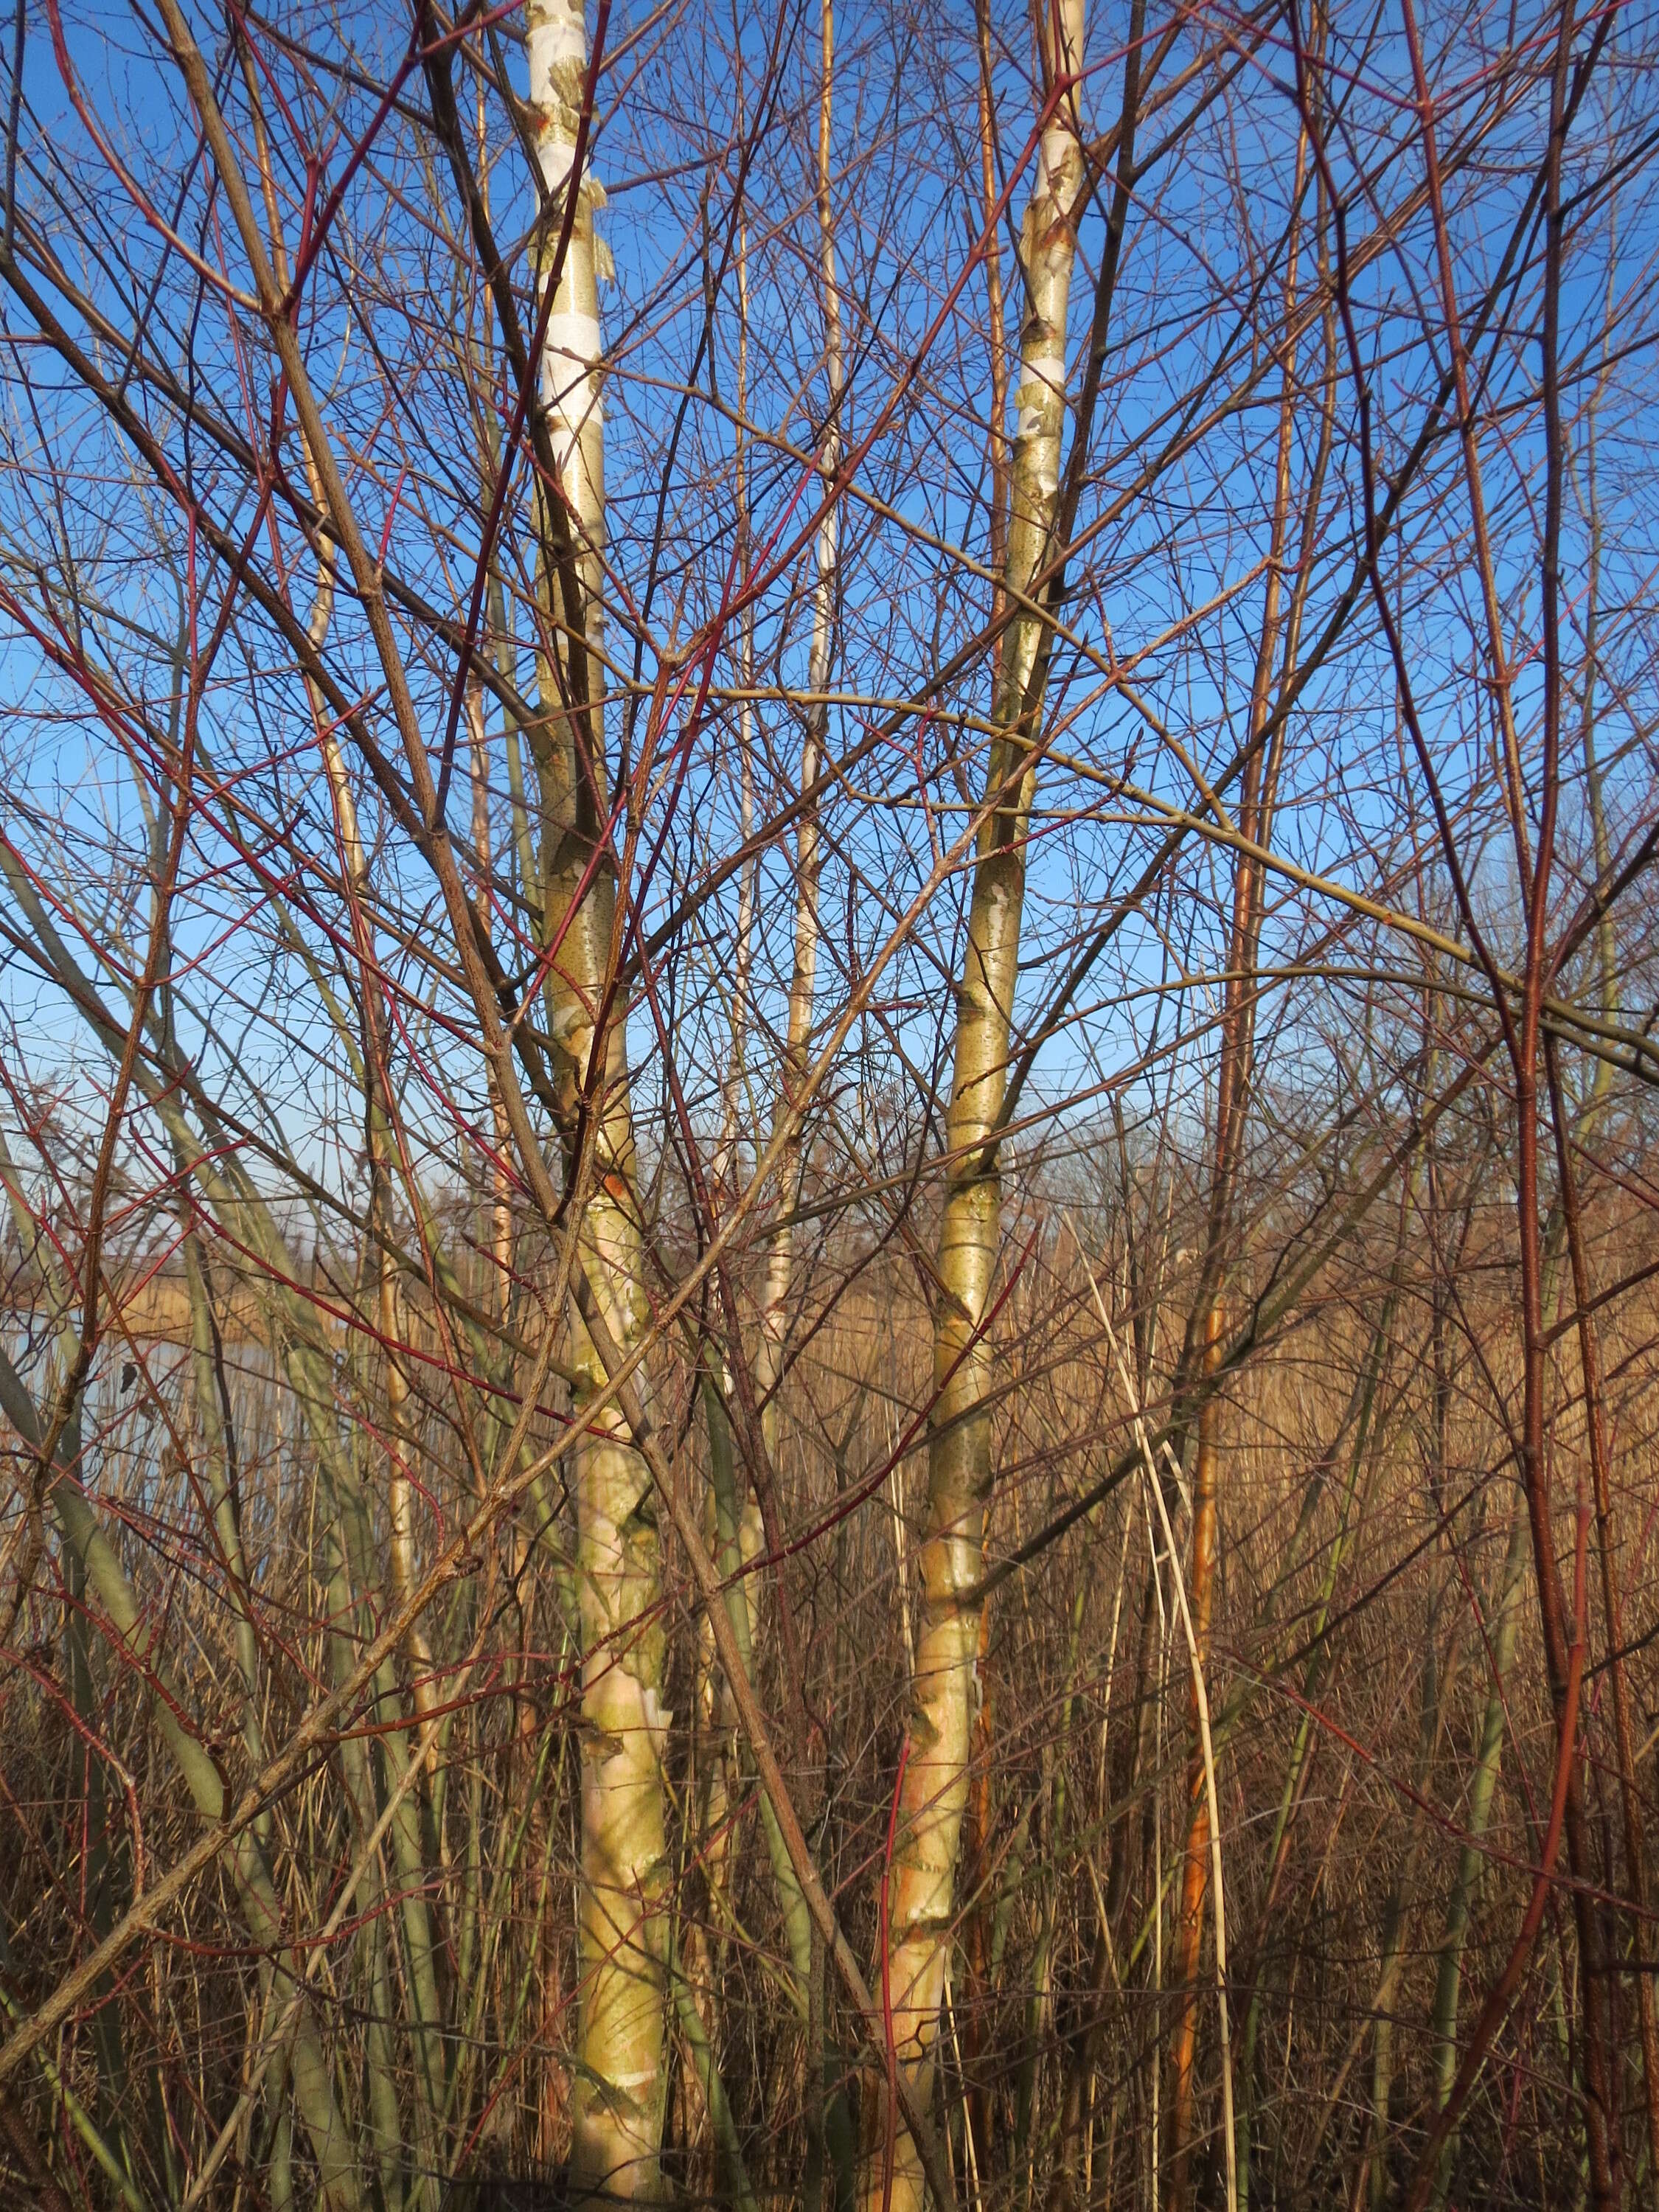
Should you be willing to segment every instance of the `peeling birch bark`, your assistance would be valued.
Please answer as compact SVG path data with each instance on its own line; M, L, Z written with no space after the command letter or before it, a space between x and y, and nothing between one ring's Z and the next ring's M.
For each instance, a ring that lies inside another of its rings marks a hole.
M1042 642L1042 621L1027 614L1005 636L985 787L989 809L980 834L957 1005L952 1090L947 1123L949 1176L941 1226L926 1529L916 1562L922 1603L889 1899L885 1984L890 1991L894 2058L927 2109L947 1961L976 1700L981 1577L985 1510L993 1482L991 1423L992 1352L981 1333L991 1300L1000 1237L1000 1187L994 1139L1006 1091L1035 768L1029 761L1036 702L1027 700ZM1026 299L1012 465L1007 575L1012 594L1024 595L1053 556L1065 416L1067 309L1085 167L1073 97L1060 98L1043 132L1021 241ZM860 2199L872 2212L921 2212L925 2185L915 2145L901 2125L887 2172L888 2088L873 2070L868 2086ZM1050 77L1076 70L1084 57L1085 0L1060 0L1043 34Z
M577 196L540 365L542 402L559 482L541 501L562 500L580 575L584 639L565 629L567 599L546 565L538 581L544 628L537 654L542 720L529 733L542 798L544 914L558 951L550 964L546 996L572 1171L579 1146L592 1146L580 1262L615 1344L631 1353L647 1325L623 1006L603 1012L612 963L616 883L607 842L602 663L605 501L599 278L609 270L592 221L604 194L590 174L574 175L589 57L583 0L533 0L526 14L532 127L544 190L541 283L548 283L572 185ZM659 1548L650 1474L615 1406L597 1413L574 1455L579 1621L582 1644L581 1878L579 1912L580 2009L569 2183L574 2202L648 2200L657 2196L665 2073L665 1898L663 1632L657 1617ZM572 1311L573 1417L580 1423L606 1378L585 1328Z

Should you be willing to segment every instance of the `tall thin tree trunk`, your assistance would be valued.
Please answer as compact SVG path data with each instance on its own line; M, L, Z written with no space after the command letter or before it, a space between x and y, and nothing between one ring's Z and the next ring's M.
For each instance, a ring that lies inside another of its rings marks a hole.
M990 1771L995 1714L988 1670L991 1619L988 1608L981 1613L977 1662L980 1694L963 1844L966 1886L971 1899L963 1939L963 1973L960 2002L955 2007L963 2043L969 2163L981 2176L990 2173L993 2102L982 2076L988 2010L992 1993L988 1973L992 1892L984 1877L993 1814ZM995 583L990 612L994 625L1003 613L1010 468L1007 436L1007 354L996 168L997 128L988 0L975 0L975 12L981 164L981 216L988 236L985 258L989 393L988 458L990 482L988 550ZM998 629L993 664L994 674L1000 669L1003 638Z
M904 2069L927 2106L951 1932L975 1707L983 1522L992 1482L991 1351L983 1336L1000 1239L1000 1185L995 1141L1006 1090L1025 876L1024 847L1035 784L1031 752L1038 700L1027 699L1042 645L1042 622L1025 614L1006 633L985 782L988 811L979 837L968 930L958 988L952 1091L947 1121L948 1180L940 1231L926 1531L917 1562L922 1602L887 1915L888 1942L880 1979L890 1994L894 2064ZM1012 465L1007 577L1012 592L1024 595L1053 556L1065 413L1067 309L1085 164L1073 96L1058 99L1044 131L1023 236L1026 302ZM912 2212L924 2201L921 2161L905 2129L893 2126L884 2077L872 2073L860 2193L865 2206ZM1044 59L1051 81L1081 67L1085 34L1085 0L1062 0L1043 25Z
M1240 1175L1253 1067L1258 960L1265 884L1261 864L1242 854L1237 861L1224 998L1214 1170L1197 1330L1200 1360L1207 1372L1219 1351L1222 1284L1233 1244L1234 1194ZM1179 2009L1170 2052L1169 2212L1186 2212L1190 2173L1198 2014L1196 1982L1202 1948L1203 1911L1212 1848L1195 1698L1189 1715L1188 1814L1175 1966ZM1285 353L1267 574L1249 708L1249 749L1240 798L1238 819L1244 835L1261 846L1270 841L1282 736L1267 737L1283 623L1281 581L1288 526L1294 439L1295 344L1290 341ZM1219 1405L1212 1396L1201 1407L1194 1472L1191 1611L1200 1647L1207 1644L1217 1554ZM1308 567L1306 546L1279 684L1281 690L1291 671ZM1299 233L1292 228L1283 298L1285 325L1292 327L1297 290ZM1306 161L1305 140L1298 148L1296 190L1298 200Z
M569 232L539 369L557 485L542 488L544 549L558 542L551 502L562 501L580 580L580 632L572 635L569 582L545 550L540 586L544 628L537 658L541 720L530 733L542 793L544 929L558 948L550 963L547 993L566 1127L567 1176L587 1190L579 1259L615 1345L631 1352L647 1323L623 1006L603 1018L612 970L616 884L604 726L603 606L605 520L598 284L602 258L592 218L604 197L589 174L573 175L589 65L583 0L533 0L526 16L532 123L548 205L543 222L544 285L564 224ZM573 1418L588 1426L574 1454L579 1616L582 1650L581 1880L579 1913L580 2012L569 2185L577 2202L651 2198L658 2193L665 2072L665 1958L664 1634L657 1618L660 1565L649 1473L616 1406L589 1413L606 1373L572 1308Z
M828 408L817 457L824 487L832 484L841 459L844 371L830 177L834 49L833 0L820 0L821 79L815 177ZM813 1016L819 928L818 895L822 861L820 830L816 801L801 808L797 834L795 934L786 1042L775 1112L781 1122L787 1118L805 1074ZM800 788L809 793L817 779L826 739L837 589L839 504L826 506L817 533L805 733L801 758ZM773 1231L767 1242L757 1380L762 1401L763 1435L769 1459L774 1458L779 1426L777 1387L782 1369L793 1259L793 1231L786 1219ZM789 1146L779 1181L786 1207L793 1206L802 1154L799 1133Z

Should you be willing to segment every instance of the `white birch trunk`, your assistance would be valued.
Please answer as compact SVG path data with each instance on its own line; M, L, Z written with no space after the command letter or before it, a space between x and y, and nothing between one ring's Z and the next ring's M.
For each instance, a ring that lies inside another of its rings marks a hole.
M594 1418L594 1432L577 1448L578 1599L583 1651L582 1861L579 1931L581 1996L573 2105L572 2196L578 2201L652 2198L657 2194L664 2082L664 1635L654 1616L660 1581L650 1476L614 1406ZM606 806L602 662L561 629L566 603L554 575L543 574L544 637L538 660L543 721L531 734L543 799L544 902L550 931L564 931L549 983L550 1017L560 1057L559 1085L573 1109L586 1096L586 1143L592 1147L580 1259L611 1335L625 1353L638 1342L647 1314L623 1008L597 1026L611 960L616 885L603 860L581 890ZM596 183L576 178L577 206L547 330L541 392L572 538L578 550L586 647L601 641L605 515ZM545 217L543 262L551 263L571 184L588 57L583 0L533 0L526 15L532 124L549 206ZM580 1420L605 1375L574 1310L572 1413Z
M817 454L824 489L832 484L840 463L845 375L833 216L830 193L834 42L833 0L821 0L822 63L816 189L829 414ZM787 1118L805 1074L814 1008L819 927L818 894L822 864L821 837L815 800L802 807L797 832L795 939L785 1050L775 1114L780 1123ZM827 505L817 533L805 736L801 757L800 788L809 793L821 769L828 720L827 691L831 673L838 564L839 506ZM763 1434L769 1458L775 1457L780 1414L775 1395L781 1373L793 1260L793 1232L786 1221L774 1231L767 1244L757 1380L763 1402ZM779 1183L786 1206L793 1206L800 1166L799 1133L787 1151Z
M809 799L801 810L797 834L795 928L785 1046L774 1111L775 1128L787 1122L808 1071L816 992L822 852L817 801ZM820 0L821 77L815 184L829 411L817 455L821 483L827 489L839 468L844 372L840 302L830 180L834 69L834 0ZM839 507L827 505L817 532L805 734L801 755L800 790L809 793L819 774L826 738L838 575ZM768 1462L775 1468L781 1431L781 1387L793 1275L794 1233L787 1218L772 1231L765 1244L757 1376L763 1448ZM811 1961L811 1918L769 1808L762 1811L769 1855L780 1894L798 1998L805 2002ZM744 1565L759 1557L764 1536L759 1501L750 1492L743 1501L738 1542ZM793 1208L802 1159L799 1128L787 1144L778 1182L785 1207ZM758 1631L758 1578L750 1573L742 1586L751 1649Z
M981 831L957 1004L952 1091L947 1123L949 1176L940 1231L933 1372L938 1397L930 1433L927 1528L915 1561L921 1595L904 1772L889 1898L886 1984L890 1991L895 2063L908 2072L927 2110L945 1975L975 1714L980 1607L971 1595L981 1577L985 1508L993 1480L989 1406L994 1358L981 1332L990 1302L1000 1243L1000 1181L994 1139L1005 1097L1035 768L1023 764L1034 737L1025 696L1041 644L1041 623L1024 616L1006 633L985 789L992 808ZM1067 307L1084 167L1073 98L1061 99L1044 132L1021 243L1027 294L1012 460L1007 579L1013 593L1024 593L1052 557L1064 420ZM878 2126L866 2131L860 2193L865 2207L921 2212L924 2179L915 2148L901 2123L887 2174L887 2092L879 2075L871 2077ZM1054 75L1078 68L1084 47L1085 0L1060 0L1050 21L1048 65Z

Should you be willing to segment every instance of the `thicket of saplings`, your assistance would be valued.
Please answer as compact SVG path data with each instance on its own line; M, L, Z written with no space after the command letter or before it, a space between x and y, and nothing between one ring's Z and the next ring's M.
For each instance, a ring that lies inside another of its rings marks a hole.
M1207 1936L1197 1992L1171 1980L1188 1812L1191 1677L1168 1549L1184 1552L1190 1506L1180 1479L1167 1531L1145 1467L1182 1337L1202 1224L1191 1174L1172 1142L1029 1168L1011 1201L989 1559L1007 1559L1115 1471L1093 1509L999 1584L986 1610L975 1767L933 2108L963 2204L1158 2204L1167 2179L1158 2154L1173 2021L1198 2008L1198 2203L1224 2201L1222 2127L1231 2106L1238 2201L1281 2206L1388 2202L1411 2170L1532 1888L1555 1759L1512 1429L1517 1395L1512 1203L1492 1130L1443 1125L1297 1306L1240 1358L1220 1392L1220 1547L1208 1681L1224 1870L1226 2040ZM436 2094L446 2177L531 2177L556 2201L571 2078L580 1735L568 1608L569 1512L555 1474L430 1620L433 1750L416 1784L418 1863L391 1849L311 1989L343 2111L364 2130ZM775 1480L787 1556L757 1563L757 1677L794 1779L819 1807L819 1858L854 1948L872 1956L904 1719L930 1372L926 1178L907 1206L825 1210L792 1335ZM670 1969L696 1990L750 2192L793 2203L816 2156L822 2202L846 2200L861 2083L856 2033L827 1981L826 2083L813 2090L754 1784L665 1516L664 1611L628 1631L669 1641ZM0 1761L3 1920L24 1934L0 1984L13 2018L197 1832L157 1739L155 1682L95 1627L95 1610L64 1557L32 1609L28 1663L8 1691ZM42 2054L27 2101L52 2108L92 2202L172 2203L237 2098L270 1976L238 1918L222 1860L152 1944ZM184 1286L165 1270L147 1294L151 1334L106 1355L91 1390L83 1441L128 1569L234 1783L246 1773L226 1566L203 1542L201 1416ZM209 1276L220 1423L237 1486L269 1743L282 1741L329 1677L328 1496L252 1279ZM1437 2199L1572 2204L1584 2193L1575 2038L1584 1998L1572 1916L1559 1884L1524 1984L1438 2171ZM1589 1575L1585 1790L1601 1868L1630 2170L1643 2133L1634 1982L1654 1946L1624 1899L1600 1603ZM1615 1308L1604 1345L1619 1559L1627 1620L1651 1620L1655 1360L1640 1296ZM268 1814L292 1926L324 1924L356 1849L337 1745ZM711 1498L707 1373L726 1325L714 1306L653 1356L653 1399L680 1480ZM738 2184L673 1999L663 2173L677 2196L728 2201ZM285 2112L280 2063L242 2103L226 2183L240 2204L308 2197L309 2151ZM1572 1561L1589 1481L1572 1335L1558 1333L1551 1449L1561 1557ZM1235 1342L1306 1226L1264 1182L1226 1292ZM439 1516L465 1506L467 1456L410 1360L402 1431ZM434 1929L439 2081L419 2077L402 1899L418 1890ZM343 1336L337 1386L369 1499L386 1428L381 1369ZM1652 1231L1638 1208L1613 1200L1586 1227L1609 1276L1638 1266ZM488 1291L489 1219L459 1194L453 1247ZM409 1741L411 1707L400 1697L362 1722L372 1757ZM313 1284L349 1297L364 1255L322 1241ZM42 1325L30 1257L8 1252L14 1328ZM1653 1651L1639 1637L1623 1659L1639 1713L1659 1708ZM1572 1303L1558 1237L1545 1253L1553 1313ZM443 1333L411 1293L409 1340L436 1352Z

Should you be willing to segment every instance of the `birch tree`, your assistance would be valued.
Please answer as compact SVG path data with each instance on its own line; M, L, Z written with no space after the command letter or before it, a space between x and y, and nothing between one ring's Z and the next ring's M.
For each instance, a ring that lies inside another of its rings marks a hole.
M566 1173L582 1212L579 1258L616 1346L630 1352L647 1324L623 1010L617 1006L611 801L605 744L605 503L599 285L602 256L593 216L604 197L580 153L592 121L592 84L583 0L537 1L526 16L530 91L544 199L541 287L551 292L541 375L556 478L538 489L551 513L542 539L569 546L563 575L544 554L539 605L546 626L538 660L539 718L530 732L540 793L550 1024L567 1119ZM584 2198L653 2197L663 2109L663 1739L672 1718L665 1704L658 1542L650 1477L617 1407L590 1412L609 1378L580 1318L573 1313L574 1419L585 1431L576 1450L577 1585L582 1639L582 1891L579 1921L582 1991L572 2151L573 2185Z
M29 0L0 40L0 2197L80 2212L623 2200L866 2212L1633 2199L1659 2141L1648 1844L1658 1672L1653 864L1659 856L1652 459L1659 122L1653 9L1237 8L628 4L131 11Z
M1043 596L1063 551L1056 528L1066 410L1068 307L1085 168L1080 98L1086 26L1082 0L1072 0L1039 26L1047 106L1036 179L1020 236L1024 299L1010 482L1006 595L1013 611L1000 665L966 935L957 988L952 1081L945 1134L949 1167L940 1225L926 1532L917 1563L921 1602L886 1915L883 1986L890 1991L891 2065L903 2067L927 2102L947 1960L976 1691L983 1518L994 1478L988 1398L993 1367L987 1332L1001 1240L996 1145L1007 1079L1029 830L1044 690ZM896 2144L885 2098L871 2095L876 2124L866 2128L861 2199L868 2206L923 2203L921 2171L908 2133ZM1139 56L1132 52L1124 116L1133 118Z

